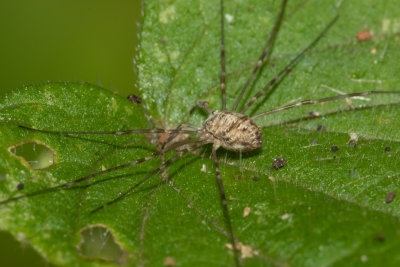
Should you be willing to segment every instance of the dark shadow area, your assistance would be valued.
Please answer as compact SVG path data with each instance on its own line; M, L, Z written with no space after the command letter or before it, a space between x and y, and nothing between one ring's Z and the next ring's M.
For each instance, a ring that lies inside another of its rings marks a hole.
M54 266L41 257L29 244L22 244L13 237L10 233L6 232L0 231L0 245L1 253L0 262L0 266L9 267L19 267L23 266L36 267L41 267L45 266L50 267ZM29 262L29 265L26 264Z

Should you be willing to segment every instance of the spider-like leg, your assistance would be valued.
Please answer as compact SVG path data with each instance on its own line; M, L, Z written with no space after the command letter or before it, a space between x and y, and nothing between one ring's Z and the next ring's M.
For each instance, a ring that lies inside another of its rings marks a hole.
M111 205L119 201L128 195L134 190L146 181L148 180L156 174L168 167L171 164L182 157L191 150L192 150L196 149L209 142L201 142L201 143L196 145L196 146L179 151L179 154L171 158L164 163L159 167L155 169L144 178L131 187L120 195L120 196L99 206L90 212L90 214L92 214L102 209L107 206Z
M70 182L47 188L30 193L25 194L15 197L0 201L0 206L17 200L25 198L43 194L52 192L61 189L65 188L69 188L77 184L90 179L97 176L112 172L118 170L128 168L150 160L161 154L159 151L148 156L134 161L129 163L117 166L98 172L79 178ZM180 146L197 142L202 139L198 138L196 139L190 139L179 142L171 146L168 151L178 148Z
M267 115L281 111L290 109L304 105L314 104L332 101L335 100L360 96L365 96L373 94L400 94L400 91L367 91L365 92L353 93L328 97L314 100L304 100L300 102L293 104L280 107L255 115L250 118L254 119Z
M220 84L221 88L222 100L222 105L221 109L226 111L226 63L224 37L224 5L223 0L220 0L220 32L221 38L220 49L221 69Z
M55 191L59 189L66 188L68 188L74 185L90 179L94 177L108 173L114 171L130 167L144 162L154 158L154 157L158 156L159 153L153 153L153 154L147 157L142 158L129 163L110 168L99 172L94 173L66 183L51 187L46 188L41 190L11 198L1 201L0 200L0 205L1 205L18 200L23 198L30 197L47 193Z
M219 168L219 161L216 155L216 150L218 149L218 145L213 144L213 147L212 152L212 156L214 161L216 174L217 181L220 193L221 201L226 222L228 229L229 236L232 246L234 253L235 262L236 266L241 266L240 256L239 253L236 239L233 233L233 230L231 220L227 203L225 191Z
M256 102L258 98L265 94L268 90L270 88L285 74L290 71L294 64L296 64L300 58L314 46L326 33L333 25L337 20L339 16L340 15L336 15L318 36L305 48L294 58L274 77L270 80L262 90L255 94L255 95L245 106L239 113L243 113Z
M19 125L20 128L22 128L33 131L38 132L52 134L68 135L79 134L83 135L100 134L120 135L131 134L144 134L148 133L152 134L159 133L177 133L196 134L200 132L198 131L192 130L188 130L172 129L168 130L159 128L153 129L137 129L118 131L98 131L94 132L90 131L54 131L37 129L25 126Z
M232 109L232 112L236 110L246 90L257 72L262 65L266 57L269 57L271 53L271 48L276 38L276 35L279 29L280 23L281 25L282 17L287 1L288 0L283 0L281 4L279 12L275 20L275 22L270 34L270 36L252 72L242 89Z

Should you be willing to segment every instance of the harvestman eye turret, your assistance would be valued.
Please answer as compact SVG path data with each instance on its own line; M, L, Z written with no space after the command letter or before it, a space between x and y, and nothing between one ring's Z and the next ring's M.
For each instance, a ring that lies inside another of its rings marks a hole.
M68 135L79 134L111 134L115 135L136 134L166 134L174 136L181 135L177 142L170 138L161 150L148 156L123 165L116 166L63 184L0 201L1 205L20 199L54 191L60 189L70 187L94 177L117 170L134 166L164 154L169 151L178 151L176 155L167 160L141 180L125 191L116 198L99 206L90 213L93 213L124 198L150 178L164 170L171 164L185 155L207 144L212 144L212 155L215 165L215 176L217 180L230 241L235 254L234 258L236 266L241 266L241 261L237 244L230 218L224 187L219 168L219 160L215 152L221 147L229 151L244 152L262 147L262 137L260 129L254 121L257 118L281 111L305 105L320 103L340 99L373 94L399 94L400 91L372 91L339 95L313 100L306 100L293 104L280 107L248 117L244 114L253 104L294 67L297 62L321 39L337 20L338 16L332 19L321 33L280 71L238 111L238 107L243 96L259 69L271 53L271 48L279 28L287 1L283 0L276 18L268 40L250 76L244 85L230 111L226 107L226 93L227 92L225 66L224 23L224 7L223 0L220 0L220 10L221 48L220 52L221 64L220 83L222 102L221 110L211 111L206 101L199 101L199 105L204 107L210 114L201 127L184 123L176 129L137 129L131 130L91 132L55 131L36 129L24 126L19 126L32 131L44 133Z

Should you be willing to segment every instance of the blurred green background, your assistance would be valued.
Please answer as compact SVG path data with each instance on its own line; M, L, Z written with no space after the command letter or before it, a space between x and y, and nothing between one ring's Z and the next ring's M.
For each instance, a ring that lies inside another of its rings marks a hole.
M54 0L19 0L17 1L0 1L0 29L1 39L0 46L1 70L0 89L1 93L26 85L40 83L48 81L84 81L93 83L124 95L135 90L134 85L133 59L138 42L137 31L141 16L141 0Z
M134 59L138 42L138 29L137 25L141 20L141 0L20 0L16 1L0 1L0 32L1 36L0 49L0 97L7 92L25 85L36 84L51 81L83 81L93 83L125 96L138 91L135 86ZM4 232L0 232L0 266L50 266L33 249L14 240L12 236Z

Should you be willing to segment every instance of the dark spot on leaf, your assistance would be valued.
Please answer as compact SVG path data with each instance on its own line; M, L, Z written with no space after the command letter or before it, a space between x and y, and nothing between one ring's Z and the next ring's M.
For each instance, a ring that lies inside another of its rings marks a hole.
M259 176L255 175L253 175L253 180L255 181L259 181Z
M112 262L119 264L126 264L128 254L115 240L114 236L108 227L100 224L90 225L80 230L81 240L77 248L80 256L87 259L103 261Z
M273 167L276 169L278 169L284 166L285 164L286 166L287 161L282 157L280 157L273 160Z
M33 140L31 141L25 141L15 145L8 148L8 151L17 157L21 159L33 169L36 170L45 169L49 167L54 164L54 160L55 154L53 149L49 146L39 141Z
M389 147L385 147L384 151L387 152L388 152L392 149Z
M18 191L19 190L22 190L24 187L24 183L19 183L17 186Z
M322 125L318 125L317 127L317 131L324 131L325 129L326 128Z
M142 102L142 100L137 96L133 94L130 95L129 94L127 98L129 98L127 99L136 104L141 104Z
M389 192L388 193L385 200L386 203L391 203L393 200L396 194L394 193L396 192L391 191Z
M331 151L334 152L339 150L339 147L335 145L333 146L331 146Z
M385 240L385 235L381 233L379 234L377 234L374 239L379 242L384 242Z

